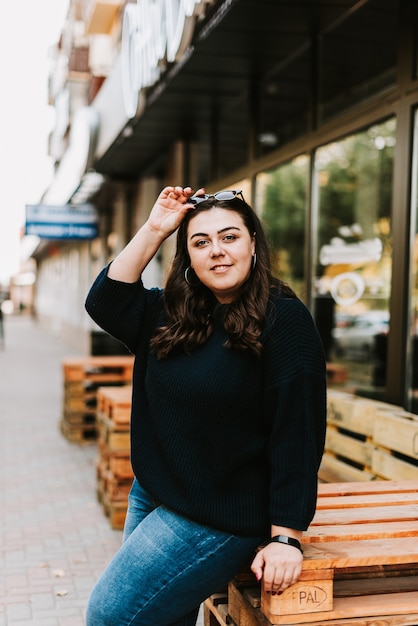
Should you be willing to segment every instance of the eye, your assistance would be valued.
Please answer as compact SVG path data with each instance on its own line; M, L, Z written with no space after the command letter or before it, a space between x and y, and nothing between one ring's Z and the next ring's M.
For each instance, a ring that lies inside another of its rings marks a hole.
M208 244L208 240L200 239L202 240L198 240L194 243L195 247L202 247Z
M237 236L233 234L226 234L223 239L228 242L231 241L235 241L237 238Z

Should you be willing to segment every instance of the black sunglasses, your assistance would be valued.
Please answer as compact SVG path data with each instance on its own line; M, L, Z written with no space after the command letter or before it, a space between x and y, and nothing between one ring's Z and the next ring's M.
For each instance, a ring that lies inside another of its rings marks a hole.
M188 203L196 205L202 202L211 198L214 198L219 201L228 201L232 200L238 196L241 196L242 201L245 201L241 190L226 190L224 191L220 191L213 194L205 194L197 196L193 196L188 199L187 202Z

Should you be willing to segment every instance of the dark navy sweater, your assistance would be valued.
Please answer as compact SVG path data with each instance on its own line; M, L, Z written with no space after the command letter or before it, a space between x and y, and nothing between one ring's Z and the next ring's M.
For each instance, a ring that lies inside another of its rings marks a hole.
M317 489L317 472L323 451L326 423L326 369L321 342L309 311L299 299L284 297L276 290L272 290L270 311L262 340L264 347L261 359L224 347L226 335L219 312L214 332L205 345L188 354L176 353L158 361L149 344L155 328L164 322L163 291L156 289L146 290L141 281L131 284L108 279L106 267L98 277L87 296L86 309L99 326L125 344L135 356L131 425L131 459L134 473L140 483L158 502L199 523L240 535L257 535L269 533L270 523L305 531L315 512Z

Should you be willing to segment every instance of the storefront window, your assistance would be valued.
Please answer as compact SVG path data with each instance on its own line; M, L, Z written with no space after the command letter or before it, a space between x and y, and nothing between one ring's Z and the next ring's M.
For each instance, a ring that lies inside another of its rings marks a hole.
M412 258L411 269L412 273L411 290L411 326L410 324L411 358L410 367L408 368L409 376L408 384L409 392L409 407L412 412L418 413L418 111L415 111L414 140L412 171L411 182L412 180L411 199L411 222L414 229L414 242L412 248Z
M318 207L316 268L313 281L314 315L322 337L328 361L336 363L346 374L349 388L359 394L378 397L383 393L386 383L386 360L392 263L391 221L392 181L396 121L392 118L363 132L325 146L317 150L315 160Z
M309 160L306 155L302 155L289 163L258 175L256 181L256 206L265 227L272 252L272 262L273 272L282 279L289 283L301 298L305 300L305 266L306 210L309 168Z

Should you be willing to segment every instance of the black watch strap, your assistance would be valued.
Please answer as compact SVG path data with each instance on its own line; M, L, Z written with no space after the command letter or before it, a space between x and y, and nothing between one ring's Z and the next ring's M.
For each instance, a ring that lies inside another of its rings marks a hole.
M262 549L271 543L280 543L289 545L296 548L303 554L303 550L300 542L296 539L292 537L289 537L285 535L278 535L272 537L259 546L258 551Z

